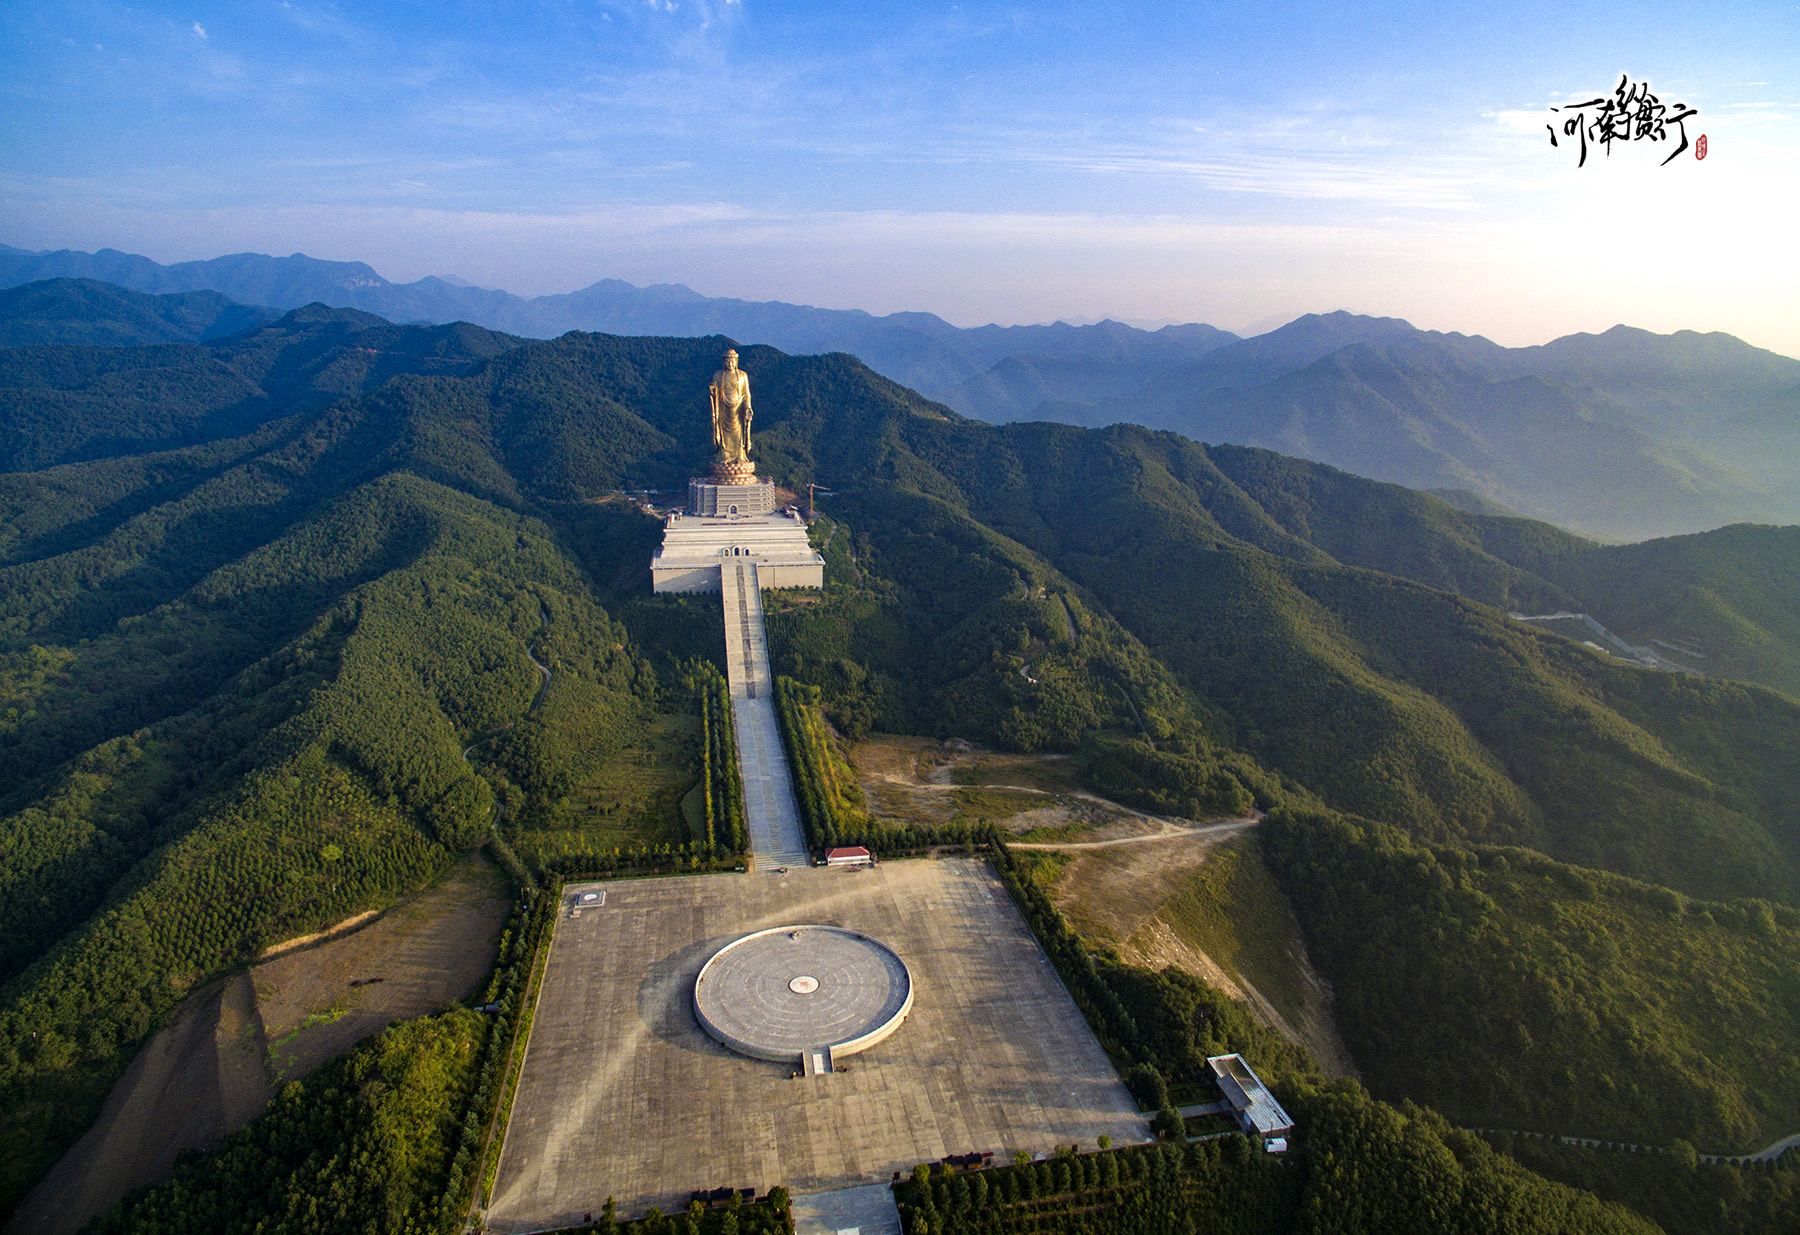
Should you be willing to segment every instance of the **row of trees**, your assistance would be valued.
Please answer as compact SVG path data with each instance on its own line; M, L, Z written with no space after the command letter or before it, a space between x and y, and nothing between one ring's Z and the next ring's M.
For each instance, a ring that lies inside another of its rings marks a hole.
M846 833L870 831L871 820L852 774L835 754L818 713L820 690L779 675L775 682L775 706L789 758L789 765L808 844L816 852L840 845Z
M576 847L553 856L541 857L535 865L546 875L569 881L592 877L610 877L623 875L703 873L730 869L740 862L738 855L726 851L714 852L702 841L697 841L604 849Z
M652 1207L641 1219L619 1220L613 1199L609 1196L595 1225L570 1228L552 1235L623 1235L794 1235L790 1195L785 1187L776 1184L764 1197L746 1202L735 1192L723 1206L709 1206L693 1200L682 1214L666 1214L658 1207Z
M744 810L744 798L728 681L710 662L705 662L696 684L701 703L702 725L702 751L706 844L712 852L743 853L749 846Z
M516 1082L530 1030L532 981L541 956L548 945L560 903L561 884L553 882L548 886L521 885L521 898L502 937L497 964L482 997L482 1006L493 1009L493 1018L483 1050L480 1067L466 1104L455 1153L447 1170L437 1214L438 1229L446 1235L458 1231L478 1186L486 1193L490 1187L510 1106L510 1089Z
M1182 1146L1169 1144L1080 1154L1066 1147L1050 1159L979 1171L934 1171L921 1164L895 1191L907 1235L953 1235L1054 1230L1061 1235L1144 1235L1205 1230L1223 1235L1284 1235L1293 1229L1303 1172L1263 1158L1244 1137L1236 1136Z
M1280 1157L1266 1155L1255 1140L1234 1134L1181 1144L1166 1143L1082 1154L1063 1146L1049 1159L978 1171L958 1171L921 1164L895 1191L907 1235L964 1235L1054 1231L1061 1235L1167 1235L1443 1235L1656 1235L1658 1227L1623 1207L1531 1174L1469 1134L1457 1132L1431 1112L1376 1103L1352 1081L1323 1086L1301 1085L1291 1095L1305 1136Z

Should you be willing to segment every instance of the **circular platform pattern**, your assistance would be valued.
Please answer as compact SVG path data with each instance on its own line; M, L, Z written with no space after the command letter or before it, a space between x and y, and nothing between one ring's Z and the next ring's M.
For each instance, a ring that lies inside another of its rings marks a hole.
M869 1048L896 1031L913 1004L911 973L898 955L877 940L845 928L797 924L753 933L724 947L705 963L696 979L693 998L697 1018L708 1033L727 1047L755 1058L789 1062L828 1046L833 1058L841 1058Z

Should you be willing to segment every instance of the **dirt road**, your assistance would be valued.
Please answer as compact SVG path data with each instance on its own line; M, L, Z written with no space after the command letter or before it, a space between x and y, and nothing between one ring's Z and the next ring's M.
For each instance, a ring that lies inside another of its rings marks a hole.
M1181 839L1203 838L1213 840L1251 828L1259 822L1258 818L1248 817L1203 826L1183 827L1161 820L1164 830L1154 833L1083 842L1009 842L1008 848L1028 850L1076 851Z

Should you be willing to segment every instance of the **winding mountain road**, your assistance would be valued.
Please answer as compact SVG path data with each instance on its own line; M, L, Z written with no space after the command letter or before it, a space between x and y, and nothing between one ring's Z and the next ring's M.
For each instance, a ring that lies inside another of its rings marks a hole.
M1565 1145L1590 1148L1611 1148L1623 1151L1667 1154L1671 1152L1667 1146L1633 1143L1603 1138L1585 1137L1508 1129L1468 1128L1473 1133L1503 1133L1509 1135L1556 1141ZM1749 1154L1715 1154L1701 1153L1697 1155L1699 1162L1711 1164L1743 1165L1777 1159L1790 1149L1800 1148L1800 1133L1796 1133Z

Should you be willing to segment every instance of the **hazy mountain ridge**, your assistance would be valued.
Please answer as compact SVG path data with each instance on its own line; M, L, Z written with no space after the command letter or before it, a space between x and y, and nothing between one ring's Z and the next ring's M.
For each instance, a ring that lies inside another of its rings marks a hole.
M157 295L135 292L115 284L88 279L61 278L0 290L0 347L60 344L115 346L206 342L235 335L279 316L273 309L239 303L215 291L208 290Z
M1484 339L1417 331L1399 321L1335 315L1302 318L1264 336L1225 347L1127 397L1038 408L1048 418L1088 424L1126 421L1173 429L1187 436L1264 446L1418 488L1462 488L1530 515L1609 536L1635 538L1696 530L1736 521L1799 521L1800 417L1788 414L1800 363L1717 334L1659 336L1621 326L1598 336L1576 335L1537 348L1505 349Z
M323 261L296 254L282 258L248 253L166 266L116 250L32 252L0 245L0 287L62 277L105 280L144 294L214 290L241 302L289 310L314 301L373 312L396 322L470 322L525 337L550 338L575 329L637 335L692 336L722 334L796 353L853 352L879 371L911 387L930 391L978 379L992 366L1010 355L1062 353L1110 365L1192 358L1237 336L1202 325L1171 326L1151 333L1110 321L1082 327L1064 325L958 328L931 313L901 312L879 317L863 311L707 297L679 283L641 287L611 278L571 292L529 298L430 276L408 284L393 284L364 263Z
M1260 445L1418 488L1461 488L1529 515L1618 540L1690 532L1742 521L1800 523L1800 363L1715 332L1660 336L1625 326L1510 350L1479 336L1418 330L1401 319L1313 313L1249 340L1198 323L1146 331L1119 324L958 328L927 312L887 314L707 297L683 285L638 286L608 278L574 292L528 299L435 277L394 285L365 264L246 254L167 266L115 251L34 253L0 247L0 285L56 276L106 278L147 293L209 288L241 300L288 309L315 300L404 321L467 321L525 337L552 337L573 328L631 335L724 335L797 353L851 352L887 377L991 423L1040 418L1091 426L1123 421L1173 429L1195 439Z

